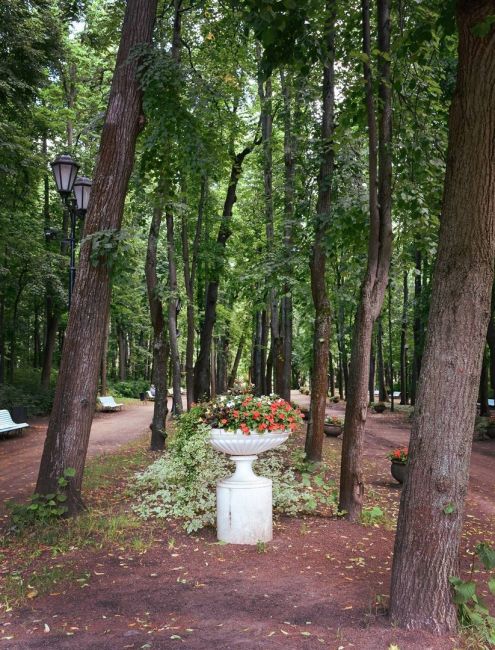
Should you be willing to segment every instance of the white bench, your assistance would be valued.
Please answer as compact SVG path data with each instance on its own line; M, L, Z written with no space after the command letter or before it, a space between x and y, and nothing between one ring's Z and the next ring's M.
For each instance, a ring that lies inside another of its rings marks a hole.
M155 397L152 393L151 390L147 390L146 393L146 399L152 401L154 401Z
M29 426L27 423L15 423L12 419L10 414L8 410L0 410L0 434L12 431L17 430L23 429Z
M99 396L98 399L102 407L102 411L115 411L119 410L123 407L123 403L116 403L113 396Z

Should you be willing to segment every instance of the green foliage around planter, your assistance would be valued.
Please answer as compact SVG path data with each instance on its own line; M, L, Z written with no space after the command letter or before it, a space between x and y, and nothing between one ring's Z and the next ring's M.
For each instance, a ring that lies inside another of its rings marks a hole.
M195 407L181 416L177 422L175 434L165 455L150 465L145 471L138 474L131 489L137 499L134 510L144 518L182 519L186 532L191 533L215 522L216 502L216 482L232 473L234 465L225 455L215 451L208 442L210 429L200 421L201 407ZM264 454L255 464L255 472L273 480L273 505L276 512L294 516L300 514L313 512L319 507L330 507L336 511L335 501L336 497L333 484L325 480L322 474L315 475L304 474L300 480L294 467L288 464L286 451L280 448Z
M461 627L473 632L484 641L488 642L490 646L495 645L495 618L490 613L482 598L477 593L477 584L472 580L464 581L458 577L451 577L450 581L453 591L453 600L457 607L459 623ZM495 568L495 549L487 543L480 543L476 547L472 562L471 576L475 570L476 558L482 564L485 571L489 572L487 584L490 594L495 595L495 578L492 573Z

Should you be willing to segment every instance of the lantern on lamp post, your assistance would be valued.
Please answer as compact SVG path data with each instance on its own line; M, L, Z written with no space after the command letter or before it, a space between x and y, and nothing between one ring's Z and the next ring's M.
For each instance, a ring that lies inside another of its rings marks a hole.
M92 183L90 179L86 177L77 175L80 166L67 154L60 154L51 164L52 170L57 189L65 205L69 215L70 221L70 234L68 240L70 251L69 288L68 289L68 305L70 309L73 290L75 279L75 255L76 233L76 224L77 214L84 219L88 206Z

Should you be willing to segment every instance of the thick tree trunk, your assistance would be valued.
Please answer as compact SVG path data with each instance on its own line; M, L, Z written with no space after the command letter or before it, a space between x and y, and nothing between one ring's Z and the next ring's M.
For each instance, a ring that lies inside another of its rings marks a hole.
M108 369L107 356L108 358L108 349L110 334L110 323L109 314L107 314L106 320L107 322L105 330L105 335L101 360L100 371L100 394L103 396L107 395L108 389L107 381Z
M210 356L214 324L216 320L216 311L219 285L224 263L224 253L227 241L231 234L230 225L234 205L236 201L236 189L242 170L242 166L245 158L252 150L256 142L237 154L233 161L227 192L223 208L222 219L216 242L216 257L212 263L211 276L207 285L205 305L205 313L200 334L200 348L194 371L194 401L210 397Z
M387 285L392 246L391 203L391 188L392 166L391 162L392 114L390 72L390 57L382 55L390 53L390 0L379 0L377 5L378 49L381 55L378 62L380 113L378 138L377 133L371 70L371 50L369 0L362 0L363 24L364 77L365 81L369 145L369 183L370 223L367 270L362 286L354 329L343 439L340 485L340 509L346 512L351 520L356 520L360 517L364 492L362 473L362 464L365 426L367 413L367 385L373 324L380 313Z
M110 277L104 257L96 267L90 262L91 243L88 239L81 249L79 267L64 345L54 403L41 462L36 491L41 494L57 492L58 480L66 468L73 468L77 471L68 488L68 512L76 512L82 505L80 493L90 431L95 408L99 372L106 322L105 316L110 300ZM128 183L133 165L136 140L142 126L141 105L141 90L136 78L137 59L131 55L138 45L151 43L157 1L128 0L122 30L122 34L117 59L93 182L91 200L85 222L85 237L103 230L120 230Z
M325 54L322 91L323 97L321 140L323 150L318 178L318 197L314 222L314 236L310 264L311 289L315 313L313 340L313 353L310 413L305 444L306 458L311 461L321 462L324 431L324 423L328 384L329 347L330 331L330 307L326 282L326 241L330 226L330 214L334 160L334 154L332 141L334 126L334 108L335 16L335 0L327 0L326 7L325 41L324 46Z
M495 124L495 32L492 25L486 37L477 36L475 28L495 12L494 0L460 0L457 5L457 21L459 33L457 85L450 112L447 166L437 260L433 278L431 304L414 420L411 434L408 478L402 491L392 573L390 615L395 624L411 629L428 629L438 633L453 632L457 625L456 607L453 603L449 577L459 575L458 554L468 482L476 397L490 312L490 295L494 274L495 242L495 159L493 148Z

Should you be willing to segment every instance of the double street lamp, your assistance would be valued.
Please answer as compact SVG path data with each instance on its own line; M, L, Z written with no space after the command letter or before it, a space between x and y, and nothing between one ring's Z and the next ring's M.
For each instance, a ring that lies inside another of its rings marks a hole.
M88 178L84 176L76 176L80 166L74 161L70 155L63 154L58 156L51 164L53 174L57 189L67 209L70 219L70 234L68 240L70 251L69 287L68 292L68 304L70 309L75 277L75 260L76 226L77 217L84 218L87 210L90 196L92 181ZM45 236L50 237L57 233L53 231L47 231Z

